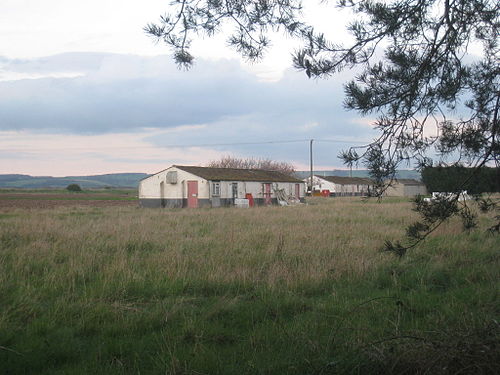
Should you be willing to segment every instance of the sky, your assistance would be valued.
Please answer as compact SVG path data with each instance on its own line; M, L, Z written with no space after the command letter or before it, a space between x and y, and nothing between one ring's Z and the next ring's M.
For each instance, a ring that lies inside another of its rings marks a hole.
M374 135L369 119L343 109L343 84L355 76L355 72L346 71L327 80L308 79L305 73L292 69L290 52L299 45L282 34L273 35L273 47L261 62L247 63L235 52L227 49L224 36L195 40L193 47L196 63L189 71L179 70L173 61L166 46L154 43L143 31L143 27L168 11L168 1L96 0L1 0L0 6L0 174L19 174L63 176L131 172L153 173L172 165L204 165L223 156L266 158L291 162L300 170L309 169L309 139L313 139L315 170L344 168L337 156L341 150L370 141ZM305 16L329 35L344 41L349 37L344 30L347 17L331 6L319 5L306 8Z

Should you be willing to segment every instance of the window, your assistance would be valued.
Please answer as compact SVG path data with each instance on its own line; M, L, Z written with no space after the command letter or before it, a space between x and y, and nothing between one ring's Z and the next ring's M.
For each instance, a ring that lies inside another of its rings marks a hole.
M176 184L177 182L177 171L168 171L166 175L166 182L170 184Z
M213 182L212 185L212 196L220 196L220 182Z

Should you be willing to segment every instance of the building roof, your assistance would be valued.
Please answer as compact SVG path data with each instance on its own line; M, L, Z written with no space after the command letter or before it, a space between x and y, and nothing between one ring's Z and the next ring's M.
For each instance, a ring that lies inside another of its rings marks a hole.
M182 166L174 165L174 167L203 178L207 180L220 181L246 181L269 182L286 182L303 183L303 181L280 172L256 169L245 169L223 168L198 167L196 166Z
M405 185L424 185L422 182L414 179L394 179L395 183L399 183Z
M332 176L323 176L315 175L315 177L337 184L342 185L372 185L373 183L370 179L366 178L354 177Z

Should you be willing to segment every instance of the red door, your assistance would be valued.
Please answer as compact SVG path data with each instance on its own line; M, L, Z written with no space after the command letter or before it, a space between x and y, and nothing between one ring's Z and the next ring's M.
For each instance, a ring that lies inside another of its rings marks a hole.
M300 200L300 184L295 184L295 196L297 200Z
M187 199L188 207L191 208L197 208L198 206L198 182L196 181L188 181L187 184L187 190L188 195Z
M266 205L270 205L271 203L271 184L267 183L265 183L264 186L264 202Z

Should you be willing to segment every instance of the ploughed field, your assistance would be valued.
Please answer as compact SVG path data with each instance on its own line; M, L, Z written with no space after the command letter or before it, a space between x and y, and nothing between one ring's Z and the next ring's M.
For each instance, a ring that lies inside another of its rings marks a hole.
M0 192L0 373L10 374L148 374L500 374L499 237L487 233L488 220L481 218L478 230L463 234L459 219L447 222L420 246L401 259L379 251L385 240L402 238L406 226L417 219L408 200L363 201L359 198L313 198L305 206L199 209L139 209L134 192L96 192L78 193L32 192L22 195ZM42 206L44 202L65 202Z

